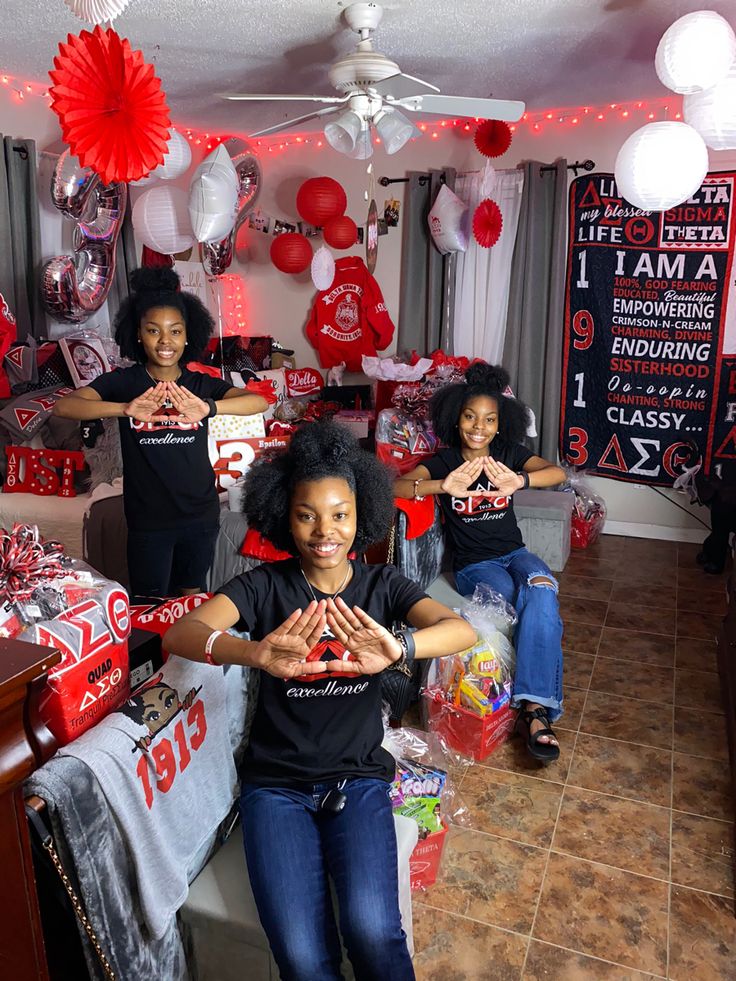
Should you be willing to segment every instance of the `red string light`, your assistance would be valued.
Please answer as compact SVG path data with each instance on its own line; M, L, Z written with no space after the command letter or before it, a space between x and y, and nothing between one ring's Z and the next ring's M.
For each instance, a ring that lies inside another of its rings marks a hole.
M623 103L608 103L598 106L584 106L527 110L518 122L510 126L511 132L517 132L527 126L530 132L537 134L543 131L545 122L554 121L560 126L579 126L585 116L593 118L598 123L614 124L618 121L634 122L637 117L647 122L660 118L682 119L681 111L672 112L671 97L664 99L639 100ZM260 139L254 144L264 152L277 153L309 146L315 149L326 149L327 145L319 132L292 134L288 140L284 136ZM43 84L33 80L29 81L7 73L0 73L0 84L10 90L12 97L22 103L27 97L49 99L48 91ZM441 134L451 132L456 128L464 133L472 132L480 119L459 118L417 123L422 134L428 133L433 140L438 140ZM174 124L194 146L204 145L210 151L229 137L242 134L214 134L187 127L174 120ZM374 144L381 145L380 137L374 136Z

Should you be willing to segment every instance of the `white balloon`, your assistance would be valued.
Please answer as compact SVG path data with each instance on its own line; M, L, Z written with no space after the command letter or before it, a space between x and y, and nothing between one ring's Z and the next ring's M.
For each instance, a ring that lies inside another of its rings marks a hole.
M726 77L713 87L703 92L687 95L683 98L683 117L686 122L699 132L708 146L715 150L736 149L736 60Z
M468 236L467 225L463 220L469 207L444 183L440 188L433 205L428 215L428 222L430 233L436 247L441 254L446 254L454 252L466 252L468 243Z
M77 17L93 25L102 24L107 21L111 21L125 10L130 0L64 0L67 5Z
M131 182L135 186L144 186L152 183L157 180L174 180L186 173L190 166L192 157L191 148L188 140L176 130L172 128L163 163L158 166L146 176L137 181Z
M200 165L195 172L190 185L189 200L189 211L193 232L198 242L213 242L221 240L231 232L235 223L239 189L239 179L231 158L224 146L220 144Z
M317 290L322 291L329 289L335 277L335 262L333 254L325 246L321 246L314 254L311 264L311 276L313 283Z
M135 203L132 210L132 223L136 237L145 245L161 254L175 254L189 249L194 243L189 217L187 194L183 189L166 185L157 185L144 191Z
M661 82L672 91L683 94L699 92L712 87L725 77L736 56L736 35L728 22L716 12L708 10L700 10L685 15L673 23L661 38L655 54L655 70Z
M681 122L667 121L647 124L631 135L625 142L618 153L614 169L618 190L628 202L640 209L650 211L662 211L680 204L694 194L702 184L708 169L708 150L702 138L691 126Z

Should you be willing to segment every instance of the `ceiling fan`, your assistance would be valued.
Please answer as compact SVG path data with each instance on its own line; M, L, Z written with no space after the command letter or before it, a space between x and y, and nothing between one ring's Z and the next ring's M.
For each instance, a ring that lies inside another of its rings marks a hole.
M257 94L223 93L221 98L237 101L304 101L327 104L327 106L253 133L252 137L265 136L295 127L313 119L325 119L324 136L333 148L353 158L364 159L372 154L371 126L375 127L387 152L391 154L400 150L411 137L420 135L420 131L403 112L444 114L455 117L490 118L507 121L520 120L525 108L524 102L446 95L442 95L436 86L401 72L399 65L373 47L372 36L382 18L384 8L373 2L356 2L345 8L344 17L347 23L360 37L356 50L333 64L328 71L329 81L341 96L285 94Z

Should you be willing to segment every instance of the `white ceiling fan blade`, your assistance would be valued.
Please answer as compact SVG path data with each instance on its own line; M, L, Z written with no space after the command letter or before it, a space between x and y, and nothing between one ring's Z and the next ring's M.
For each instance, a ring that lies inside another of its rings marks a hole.
M427 94L396 100L396 104L409 111L445 114L450 116L492 119L514 122L520 119L525 110L524 102L445 95ZM387 104L393 104L394 100L386 97Z
M304 115L286 120L280 123L253 133L249 134L251 138L264 136L290 129L295 126L302 123L315 118L332 114L339 111L339 107L336 106L323 109Z
M338 97L316 95L290 94L263 94L241 93L218 93L219 98L231 101L307 101L338 104L346 102L350 96Z
M439 93L441 89L422 80L403 73L398 73L376 82L372 82L368 85L368 89L374 91L378 94L396 100L429 93Z

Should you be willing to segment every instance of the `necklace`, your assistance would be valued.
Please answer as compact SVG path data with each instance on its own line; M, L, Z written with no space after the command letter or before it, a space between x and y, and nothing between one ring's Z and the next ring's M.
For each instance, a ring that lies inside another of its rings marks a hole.
M150 373L147 368L144 367L144 369L149 378L156 384L160 383L160 382L164 380L157 378ZM178 381L182 374L181 368L178 374L173 381Z
M330 598L334 599L345 587L353 567L349 561L348 563L348 567L344 578L337 590L332 595ZM300 560L300 570L313 600L317 603L317 598L311 583L304 572L303 568Z

